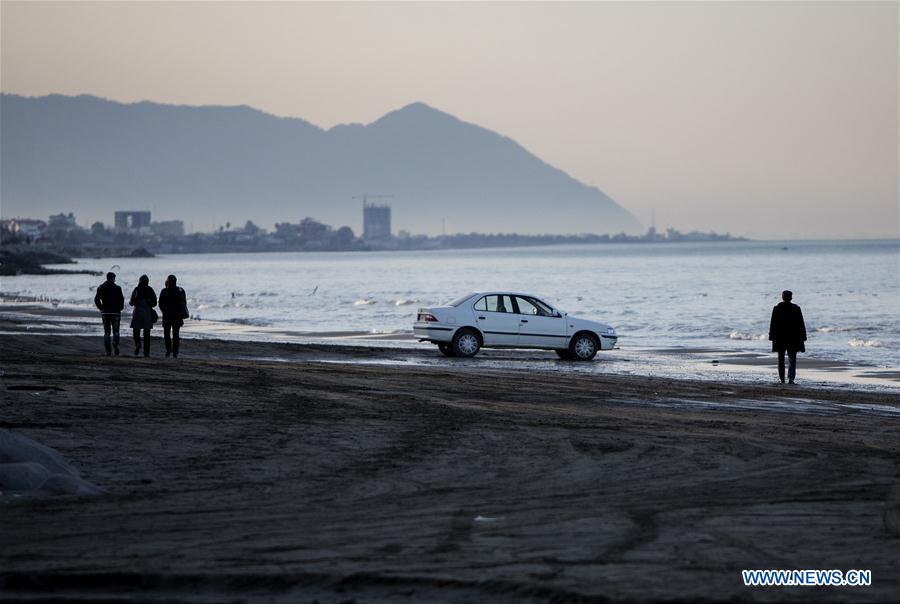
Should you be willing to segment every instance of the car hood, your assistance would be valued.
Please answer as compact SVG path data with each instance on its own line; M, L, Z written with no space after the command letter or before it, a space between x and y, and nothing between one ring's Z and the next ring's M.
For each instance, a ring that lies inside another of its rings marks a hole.
M575 330L579 330L584 329L598 332L601 335L616 335L615 329L608 325L603 323L577 317L571 315L567 315L568 324ZM610 329L612 329L612 333L608 333Z

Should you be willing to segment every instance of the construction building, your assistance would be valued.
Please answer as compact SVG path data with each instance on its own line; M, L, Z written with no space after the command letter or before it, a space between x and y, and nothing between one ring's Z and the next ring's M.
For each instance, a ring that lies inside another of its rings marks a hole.
M379 205L364 203L363 208L363 239L371 241L385 241L391 239L391 208L387 205Z

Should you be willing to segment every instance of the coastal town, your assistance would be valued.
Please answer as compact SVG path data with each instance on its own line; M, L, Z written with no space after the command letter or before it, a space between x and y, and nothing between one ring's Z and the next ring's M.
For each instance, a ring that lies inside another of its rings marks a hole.
M739 241L731 235L693 231L684 233L671 227L659 233L652 225L643 235L613 234L540 235L508 233L459 233L432 236L391 229L391 206L363 203L363 231L359 235L349 226L334 227L307 216L297 222L276 223L272 230L260 227L249 219L241 226L228 222L209 232L187 232L184 221L178 219L156 220L149 210L115 210L111 224L98 221L82 226L73 212L55 214L46 219L14 218L0 220L0 238L3 254L2 265L10 264L10 256L16 254L53 254L64 257L147 257L159 254L239 252L325 251L386 251L460 249L568 244L629 243L669 243L699 241Z

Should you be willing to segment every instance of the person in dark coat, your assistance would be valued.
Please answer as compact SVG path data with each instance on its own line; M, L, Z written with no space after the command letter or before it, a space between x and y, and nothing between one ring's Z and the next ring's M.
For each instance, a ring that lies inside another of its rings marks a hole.
M177 278L173 275L169 275L166 281L166 287L159 293L159 306L162 313L162 318L166 351L166 357L172 356L178 358L180 342L179 332L184 323L184 319L188 318L185 290L177 286Z
M97 288L94 303L101 313L104 332L104 342L107 356L111 355L113 350L118 357L119 353L120 329L121 312L124 307L124 298L121 288L115 283L116 275L112 272L107 272L106 281Z
M155 292L149 285L149 279L147 275L141 275L138 285L132 292L129 304L134 307L131 324L135 345L134 355L138 356L141 349L141 334L143 330L143 353L145 357L149 357L150 345L150 330L158 317L154 309L157 305L157 297Z
M789 383L794 384L796 373L796 356L798 352L805 352L805 343L807 336L803 316L800 307L792 303L792 291L785 290L782 294L782 302L773 308L770 325L769 338L772 342L772 351L778 353L778 370L781 383L785 383L785 354L789 359L788 373Z

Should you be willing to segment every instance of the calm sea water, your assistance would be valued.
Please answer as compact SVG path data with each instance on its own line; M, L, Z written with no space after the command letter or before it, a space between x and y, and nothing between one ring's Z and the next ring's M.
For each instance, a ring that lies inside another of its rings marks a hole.
M809 356L895 367L900 360L900 242L894 241L767 242L593 245L427 252L211 254L161 256L153 259L80 259L80 268L116 271L127 296L140 274L147 273L157 292L168 273L175 273L188 294L191 313L203 319L302 331L354 330L380 332L410 330L417 307L444 303L472 290L509 289L533 292L574 314L603 321L619 329L621 347L710 347L727 350L768 351L767 333L769 316L783 289L794 290L794 301L802 306L809 333ZM91 306L94 289L102 279L85 275L3 277L0 289L5 297L48 297L66 304Z

